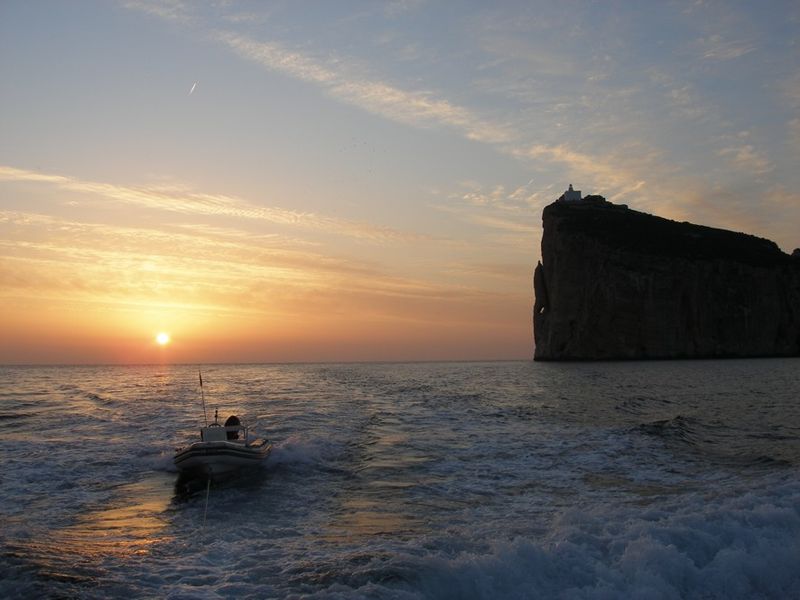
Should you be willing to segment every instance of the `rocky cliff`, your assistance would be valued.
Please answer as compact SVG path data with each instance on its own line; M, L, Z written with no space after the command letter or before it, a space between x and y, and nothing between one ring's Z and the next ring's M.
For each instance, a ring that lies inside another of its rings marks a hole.
M774 242L745 234L667 220L606 202L600 196L591 196L576 202L554 202L543 210L542 260L534 272L535 301L534 316L535 360L577 360L783 356L800 356L800 257L783 253Z

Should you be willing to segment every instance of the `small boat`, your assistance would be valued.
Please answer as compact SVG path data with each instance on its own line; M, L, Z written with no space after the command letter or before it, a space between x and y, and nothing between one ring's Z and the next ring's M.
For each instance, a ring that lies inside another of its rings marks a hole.
M219 424L216 410L214 422L200 429L200 441L176 450L173 462L180 471L196 473L210 478L242 468L259 464L268 457L273 446L265 439L250 439L248 430L234 414L227 418L224 425Z

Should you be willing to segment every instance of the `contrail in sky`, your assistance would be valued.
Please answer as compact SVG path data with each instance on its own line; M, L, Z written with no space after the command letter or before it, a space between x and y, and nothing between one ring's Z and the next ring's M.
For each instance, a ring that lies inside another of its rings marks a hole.
M192 86L188 95L191 95L195 90L198 84L198 82L194 82Z

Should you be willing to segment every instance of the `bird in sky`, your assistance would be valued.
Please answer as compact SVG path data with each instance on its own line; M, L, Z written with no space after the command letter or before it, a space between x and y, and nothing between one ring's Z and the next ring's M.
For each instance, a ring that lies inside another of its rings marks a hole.
M195 81L192 86L190 90L188 95L191 95L195 90L199 82Z

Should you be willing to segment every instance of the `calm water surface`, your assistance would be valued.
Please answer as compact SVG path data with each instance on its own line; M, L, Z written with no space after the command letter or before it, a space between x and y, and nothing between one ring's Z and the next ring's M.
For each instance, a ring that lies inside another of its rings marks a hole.
M180 366L120 367L0 367L0 597L333 598L775 598L800 597L800 361L775 360L580 364L474 363L204 366L207 405L225 417L233 412L274 443L274 452L263 467L211 487L204 527L205 487L180 483L171 461L174 448L194 439L202 419L196 368Z

